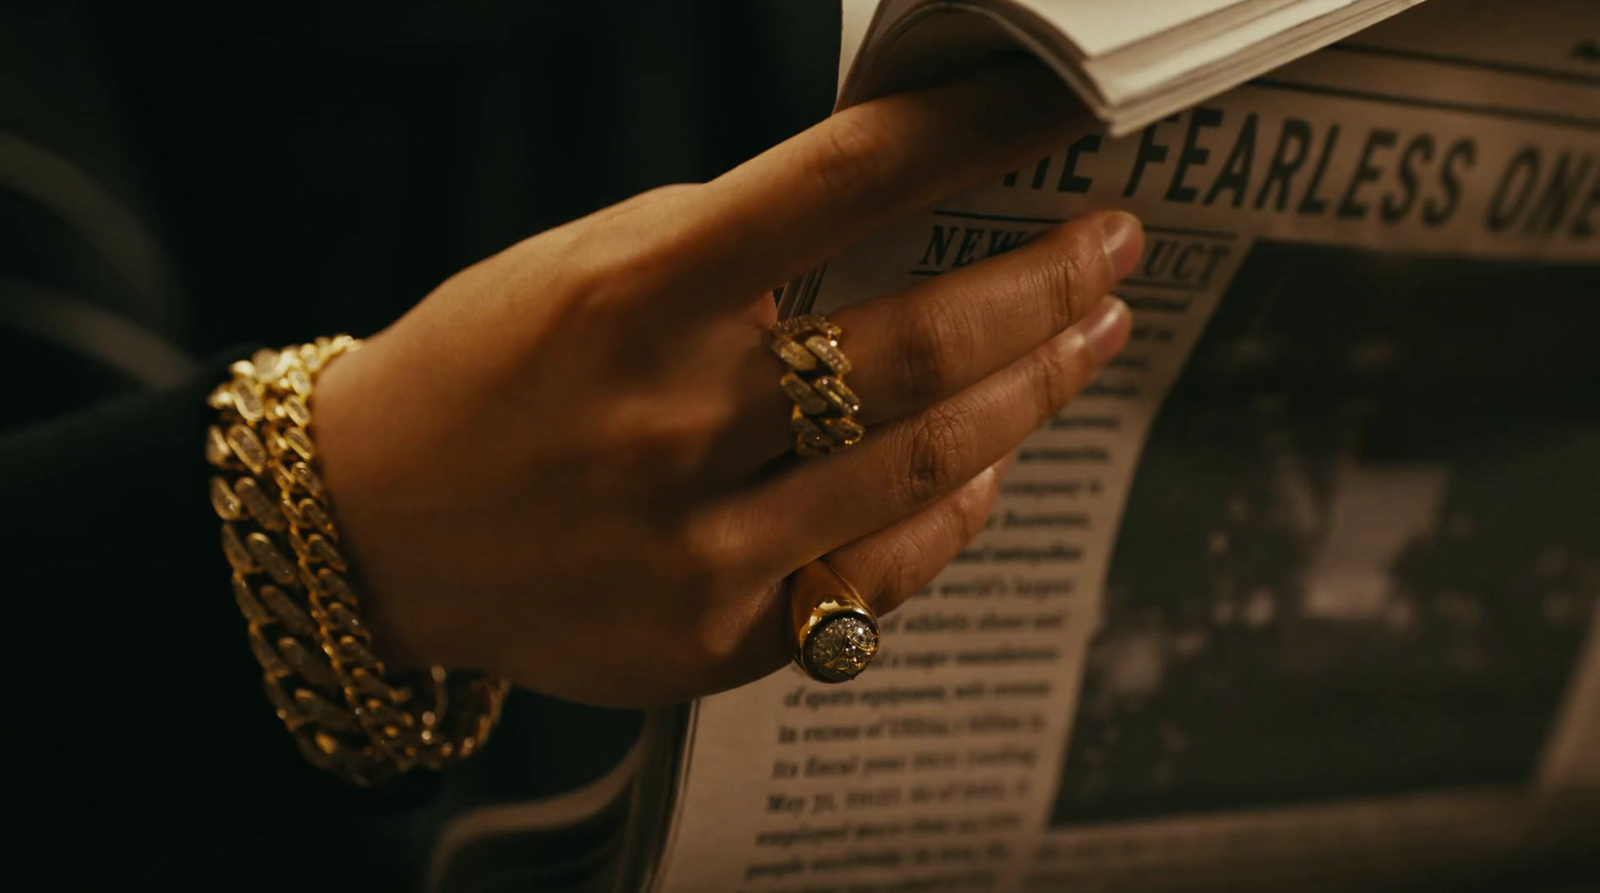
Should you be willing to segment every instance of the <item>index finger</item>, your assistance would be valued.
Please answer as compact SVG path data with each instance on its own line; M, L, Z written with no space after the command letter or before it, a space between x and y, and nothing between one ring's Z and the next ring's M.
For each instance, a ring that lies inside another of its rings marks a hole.
M804 273L878 227L927 206L941 198L1034 161L1061 146L1090 121L1084 109L1054 75L1040 65L1011 65L927 89L880 98L848 108L708 183L698 214L695 256L679 258L698 268L695 282L723 285L713 293L745 295L780 285Z

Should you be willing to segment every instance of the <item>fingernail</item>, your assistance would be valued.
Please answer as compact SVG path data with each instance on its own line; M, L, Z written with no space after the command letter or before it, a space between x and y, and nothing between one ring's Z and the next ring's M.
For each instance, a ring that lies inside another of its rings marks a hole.
M1139 219L1125 212L1117 211L1101 217L1101 229L1103 248L1111 262L1114 277L1120 279L1133 271L1139 260L1143 247L1143 230Z
M1130 315L1126 304L1116 297L1108 296L1099 302L1077 326L1097 364L1102 366L1123 348L1127 337Z

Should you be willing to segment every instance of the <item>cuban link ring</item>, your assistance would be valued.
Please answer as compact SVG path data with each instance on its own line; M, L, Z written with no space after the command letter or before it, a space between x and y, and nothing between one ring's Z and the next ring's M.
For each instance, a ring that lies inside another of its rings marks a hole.
M823 561L816 559L801 568L791 576L790 591L795 663L812 679L826 684L851 681L867 667L879 650L880 634L877 618L853 586Z
M790 421L795 437L795 451L803 456L825 455L853 445L860 441L865 432L856 415L860 409L860 400L843 380L853 367L839 346L840 328L821 314L810 313L781 322L774 327L771 350L789 367L778 384L794 404Z

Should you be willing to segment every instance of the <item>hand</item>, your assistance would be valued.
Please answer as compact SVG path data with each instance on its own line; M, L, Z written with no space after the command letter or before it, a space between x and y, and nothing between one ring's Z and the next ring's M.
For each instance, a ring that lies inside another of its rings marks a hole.
M407 315L322 374L312 410L323 470L381 652L394 661L483 669L550 695L597 704L634 706L674 702L744 684L787 661L783 578L822 554L882 613L896 607L935 575L983 525L997 492L1000 463L1026 435L1070 399L1126 341L1127 308L1104 294L1141 253L1140 227L1128 214L1098 213L1067 223L1007 254L836 312L868 436L845 452L804 462L793 458L788 404L776 385L784 367L768 350L774 289L877 227L1053 151L1087 122L1048 73L1014 68L850 108L709 183L661 188L524 241L452 277Z

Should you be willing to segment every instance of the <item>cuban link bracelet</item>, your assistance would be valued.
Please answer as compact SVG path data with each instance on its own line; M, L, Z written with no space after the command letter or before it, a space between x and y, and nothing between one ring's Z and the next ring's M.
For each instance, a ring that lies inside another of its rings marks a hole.
M247 623L247 641L263 672L265 693L302 753L311 763L359 786L372 786L413 769L438 769L480 748L498 720L509 684L480 674L448 673L441 667L394 673L373 653L371 633L364 627L327 492L319 476L312 427L313 392L318 373L340 355L359 349L361 341L342 335L280 350L263 350L231 367L231 380L212 391L208 403L219 415L207 432L206 457L216 472L209 482L211 504L221 520L221 545L232 572L233 596Z

